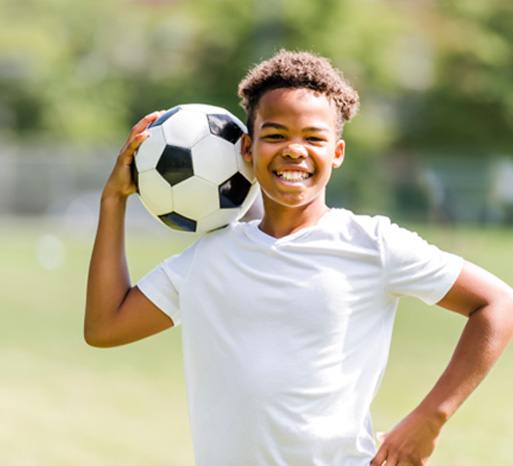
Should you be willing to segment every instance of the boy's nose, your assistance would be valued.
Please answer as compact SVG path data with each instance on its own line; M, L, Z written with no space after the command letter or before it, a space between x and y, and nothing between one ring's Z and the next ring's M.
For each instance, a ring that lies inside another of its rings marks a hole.
M303 145L299 144L290 144L283 150L283 154L282 155L287 157L294 158L303 158L307 156L307 152L306 149Z

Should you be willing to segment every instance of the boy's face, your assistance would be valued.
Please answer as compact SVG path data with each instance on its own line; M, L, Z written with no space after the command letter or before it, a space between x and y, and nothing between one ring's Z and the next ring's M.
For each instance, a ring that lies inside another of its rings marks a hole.
M245 160L252 163L256 177L260 185L268 213L269 207L278 206L294 208L311 204L314 208L325 209L325 188L330 178L332 169L340 166L344 156L344 142L338 138L336 126L336 107L326 96L307 89L278 88L265 93L260 99L256 112L252 137L245 134L242 145L242 153Z

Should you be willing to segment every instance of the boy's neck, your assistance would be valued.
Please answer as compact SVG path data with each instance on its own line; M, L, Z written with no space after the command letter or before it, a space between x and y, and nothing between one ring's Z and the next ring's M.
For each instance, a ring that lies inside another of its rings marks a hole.
M265 233L276 238L280 238L288 235L307 227L315 225L325 213L329 211L328 206L323 202L320 204L312 204L295 208L280 206L274 206L270 209L269 203L264 197L264 215L259 225L259 229Z

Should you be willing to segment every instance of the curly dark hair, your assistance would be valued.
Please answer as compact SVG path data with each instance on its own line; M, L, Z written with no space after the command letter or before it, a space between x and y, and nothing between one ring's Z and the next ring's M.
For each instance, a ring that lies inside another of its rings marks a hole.
M357 113L359 106L359 95L344 78L342 72L334 67L329 60L309 52L300 51L296 52L282 49L272 57L258 64L251 69L239 84L238 94L241 99L240 103L247 114L247 123L249 134L253 134L253 129L256 110L260 99L265 92L279 88L303 88L310 89L323 94L335 103L338 111L337 118L337 129L340 133L344 125Z

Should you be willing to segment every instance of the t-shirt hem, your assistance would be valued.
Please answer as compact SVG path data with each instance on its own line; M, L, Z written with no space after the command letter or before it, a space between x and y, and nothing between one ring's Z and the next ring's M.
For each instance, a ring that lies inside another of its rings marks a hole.
M449 256L449 260L447 266L447 271L443 283L440 287L435 294L423 300L429 305L433 305L437 303L444 298L453 286L458 278L462 270L464 262L464 260L462 257L449 253L445 253Z

